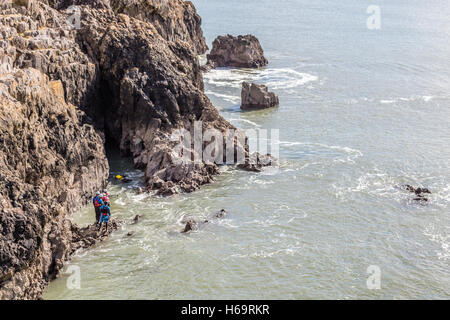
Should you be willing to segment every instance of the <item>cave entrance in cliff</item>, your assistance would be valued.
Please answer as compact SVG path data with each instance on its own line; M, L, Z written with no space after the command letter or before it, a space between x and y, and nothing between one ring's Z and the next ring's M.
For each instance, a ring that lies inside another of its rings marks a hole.
M97 97L99 99L95 109L93 117L94 117L97 129L103 133L105 141L104 146L109 166L109 183L117 181L113 178L117 175L126 176L134 176L134 177L142 175L143 173L136 169L130 155L121 152L120 143L122 129L118 126L116 105L119 98L114 90L112 90L108 81L101 79Z

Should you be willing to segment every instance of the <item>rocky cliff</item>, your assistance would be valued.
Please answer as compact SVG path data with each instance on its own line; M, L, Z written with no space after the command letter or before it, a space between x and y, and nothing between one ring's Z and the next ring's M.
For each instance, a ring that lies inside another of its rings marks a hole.
M0 21L0 299L32 299L39 298L46 283L54 277L73 251L75 242L80 237L66 216L87 202L92 193L106 184L109 169L104 149L105 140L109 140L122 154L133 158L136 166L145 171L148 188L166 194L195 190L202 184L210 182L217 171L217 165L209 163L174 164L171 158L174 144L169 138L174 129L181 128L191 129L194 121L203 120L203 129L214 127L221 132L233 127L221 117L203 92L203 81L196 55L207 49L200 27L201 20L191 2L176 0L12 0L2 4Z

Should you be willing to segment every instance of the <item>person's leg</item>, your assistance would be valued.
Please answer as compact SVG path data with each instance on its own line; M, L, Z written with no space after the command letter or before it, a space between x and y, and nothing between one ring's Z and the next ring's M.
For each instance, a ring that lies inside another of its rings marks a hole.
M101 223L100 222L100 209L99 207L95 207L96 221L97 224Z
M105 222L105 226L106 228L105 230L107 233L108 229L108 222Z

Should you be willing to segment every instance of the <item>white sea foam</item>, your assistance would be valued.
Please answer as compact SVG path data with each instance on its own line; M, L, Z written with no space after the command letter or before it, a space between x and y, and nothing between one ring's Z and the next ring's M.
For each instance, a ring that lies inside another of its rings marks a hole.
M216 92L209 90L205 92L208 95L217 97L229 102L236 104L240 102L241 97L239 96L230 95Z
M296 88L311 82L317 81L319 77L307 73L303 73L289 68L268 68L270 69L259 70L237 69L214 69L204 74L204 79L208 84L220 87L225 87L240 88L243 81L247 81L265 84L271 89L276 90L280 90Z
M261 127L261 126L254 122L249 120L245 119L231 118L233 119L228 119L229 122L237 121L244 122L250 124L255 127Z
M401 102L408 102L421 100L425 102L428 102L435 98L433 97L435 96L419 95L414 95L410 97L388 98L390 99L381 99L379 102L383 104L391 104ZM364 98L360 100L367 101L373 101L366 98Z
M278 141L278 145L290 148L296 146L303 146L310 147L319 151L322 149L327 150L331 150L347 155L346 157L342 158L343 157L338 157L333 160L336 162L349 162L354 163L356 159L363 156L363 153L359 150L344 146L331 146L324 144L320 143L302 142L282 141Z

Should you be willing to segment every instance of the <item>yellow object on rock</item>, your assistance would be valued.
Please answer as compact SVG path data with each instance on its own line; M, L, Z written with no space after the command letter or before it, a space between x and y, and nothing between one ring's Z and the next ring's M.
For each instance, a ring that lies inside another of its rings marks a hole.
M124 178L120 175L116 175L116 177L115 178L119 180L122 180Z

